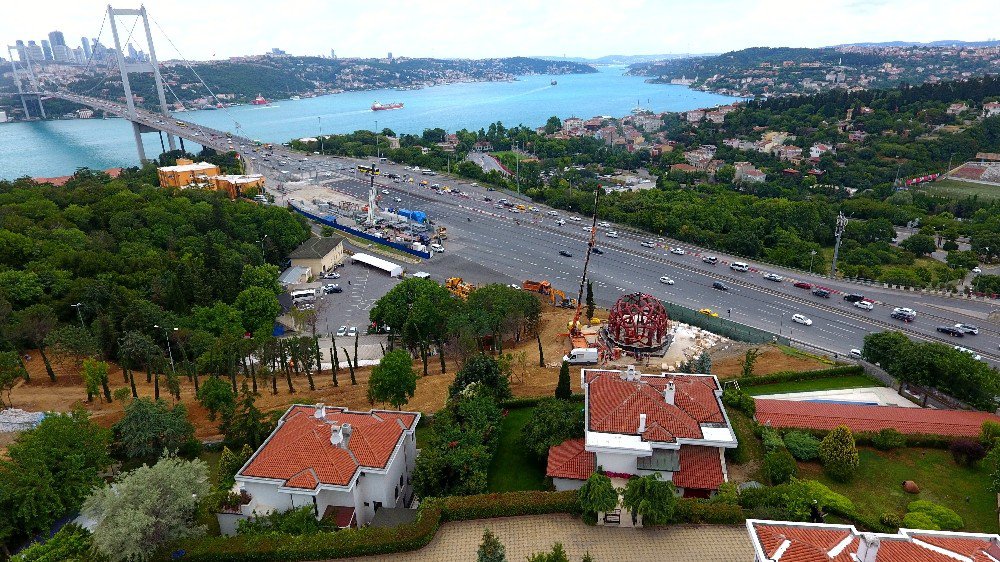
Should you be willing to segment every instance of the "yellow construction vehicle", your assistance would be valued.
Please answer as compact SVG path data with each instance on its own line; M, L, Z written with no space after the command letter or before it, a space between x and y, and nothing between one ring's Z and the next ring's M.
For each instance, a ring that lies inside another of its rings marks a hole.
M527 291L535 292L544 295L551 295L552 291L551 283L548 281L539 281L525 280L522 285L522 288Z
M439 226L436 231L436 235L439 239L444 240L448 238L447 229L447 228L443 226Z
M476 288L473 284L465 283L461 277L452 277L446 279L445 284L446 289L454 295L464 300L468 298L469 294Z
M552 305L564 308L577 308L577 303L576 299L567 297L564 291L557 289L553 289L551 292L550 298Z

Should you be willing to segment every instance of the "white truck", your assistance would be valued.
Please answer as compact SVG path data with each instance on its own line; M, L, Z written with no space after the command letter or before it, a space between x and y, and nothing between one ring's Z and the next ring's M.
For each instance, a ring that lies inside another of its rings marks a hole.
M598 362L598 348L574 348L569 353L563 357L563 360L571 364L594 364Z

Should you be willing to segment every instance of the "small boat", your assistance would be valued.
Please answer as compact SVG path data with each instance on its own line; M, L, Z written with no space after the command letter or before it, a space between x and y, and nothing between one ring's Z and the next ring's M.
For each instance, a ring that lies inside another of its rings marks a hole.
M391 103L387 104L382 104L376 101L372 104L371 109L373 111L379 111L401 109L404 107L404 104L400 102Z
M557 85L557 81L556 80L552 80L550 83L550 85L554 86Z
M259 95L253 100L252 104L255 105L269 105L269 103L261 94L257 94Z
M296 101L301 99L300 96L296 95L294 95L290 97L290 100L296 100Z

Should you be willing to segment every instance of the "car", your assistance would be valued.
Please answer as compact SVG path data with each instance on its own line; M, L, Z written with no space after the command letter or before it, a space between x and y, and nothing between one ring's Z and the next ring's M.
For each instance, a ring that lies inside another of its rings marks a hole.
M328 272L321 275L321 278L326 279L339 279L341 276L341 274L336 272Z
M619 233L618 235L617 231L608 231L606 234L607 237L612 238L619 238Z
M357 327L354 326L350 327L350 328L347 333L347 337L353 337L357 335L358 331Z
M559 253L560 256L567 257L571 257L574 255L568 251L564 250L560 250Z
M721 282L717 281L714 281L711 288L724 291L728 291L729 289L726 285Z
M680 247L674 247L670 249L670 253L672 254L679 255L685 255L686 253L684 249Z
M380 192L384 195L388 195L389 194L389 190L388 189L384 189Z
M764 279L772 281L779 282L783 281L783 276L773 273L765 273L763 276Z
M961 330L963 333L973 335L978 335L980 329L976 326L963 323L958 323L953 326L957 329Z
M709 308L703 308L698 311L698 312L707 316L714 317L718 317L719 315L711 309Z
M582 220L581 217L574 216L569 218L571 220L575 222L578 222Z
M644 241L640 243L642 247L650 248L654 248L655 247L655 243L651 241Z
M562 219L560 219L556 221L556 223L557 225L562 226L566 224L566 221Z
M323 286L323 293L325 294L342 293L343 291L341 287L337 284L328 284Z
M869 311L874 309L874 302L866 300L862 300L854 303L853 306L860 309L865 310L869 310Z
M954 349L961 352L966 353L973 357L976 360L980 360L983 358L978 354L974 351L970 349L961 346L955 345Z
M809 283L799 281L801 282L795 282L793 286L797 288L808 289L812 289L812 285Z
M546 214L550 216L558 216L558 212L553 210L552 211L548 211Z
M715 256L705 256L702 261L709 264L714 265L718 263L718 258Z
M488 192L492 192L497 190L496 189L492 187L488 187L487 190Z
M792 315L792 321L796 323L808 326L812 325L813 321L809 318L801 314L796 313Z
M849 356L856 358L862 358L862 354L861 350L856 348L852 348L849 352Z
M340 326L337 331L336 334L337 337L342 337L346 336L348 330L348 326Z
M403 201L402 200L400 197L395 197L393 201L399 203Z
M674 282L675 283L673 279L667 276L663 276L658 280L662 283L669 285L674 285Z
M964 337L964 333L962 330L958 329L953 326L940 326L936 327L936 332L943 333L949 335L953 337Z
M512 289L520 290L523 288L519 285L514 283L507 285Z
M982 269L978 266L975 267L971 269L972 273L977 274L978 274L982 273Z
M582 231L587 232L591 231L592 227L590 226L583 226L582 229Z
M897 307L893 309L894 314L896 312L907 315L912 317L916 317L916 312L914 309L906 307Z
M493 199L487 196L484 196L483 199L486 202L492 202L493 200Z
M592 254L603 255L604 253L605 252L598 247L593 247L592 250Z
M443 253L446 249L440 244L436 243L432 243L431 245L430 243L430 249L435 252Z
M818 287L812 290L813 295L823 298L830 298L830 291Z
M915 317L915 315L907 313L899 309L895 309L890 315L891 318L907 322L911 322Z
M608 228L610 227L610 223L603 221L602 221L598 223L598 226L604 228Z
M853 303L865 300L863 294L853 293L843 295L843 300Z

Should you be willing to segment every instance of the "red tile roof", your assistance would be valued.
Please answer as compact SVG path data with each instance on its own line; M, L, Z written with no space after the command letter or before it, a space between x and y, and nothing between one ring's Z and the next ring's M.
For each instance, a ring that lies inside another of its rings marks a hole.
M678 487L708 490L717 490L725 480L719 448L713 447L682 445L680 449L679 461L680 465L678 471L674 473L672 478L674 485Z
M751 540L764 554L768 560L779 560L783 562L853 562L852 554L856 554L860 543L860 534L853 526L835 525L821 525L774 521L749 520L748 524ZM879 541L875 562L953 562L963 556L977 562L994 562L1000 554L1000 536L995 535L937 532L901 529L899 534L877 534ZM774 555L787 542L780 558ZM944 553L933 549L923 543L948 551ZM849 536L852 540L844 546L840 546ZM835 550L837 556L830 556Z
M645 441L675 442L677 438L700 439L704 438L700 423L726 423L715 392L717 385L714 377L690 375L656 376L642 376L633 381L624 380L619 371L587 370L588 430L599 432L638 435L639 415L646 414L646 429L642 436ZM667 403L663 393L671 380L675 386L674 404Z
M293 405L283 416L277 428L251 459L250 463L240 472L240 476L281 480L284 487L314 489L321 484L344 486L349 484L360 467L384 468L401 439L405 436L404 430L414 428L419 415L415 413L375 410L368 412L352 412L342 408L327 407L325 419L315 418L315 406ZM346 448L331 444L330 438L334 425L350 424L352 430Z
M595 470L595 453L585 451L584 438L568 440L550 448L548 456L546 475L555 478L565 478L583 480L587 479Z
M1000 423L1000 416L986 412L908 408L892 406L875 406L766 399L756 399L756 418L758 422L781 428L803 428L829 430L844 424L854 432L877 431L887 428L893 428L904 434L922 434L969 437L978 436L983 422L988 420Z

